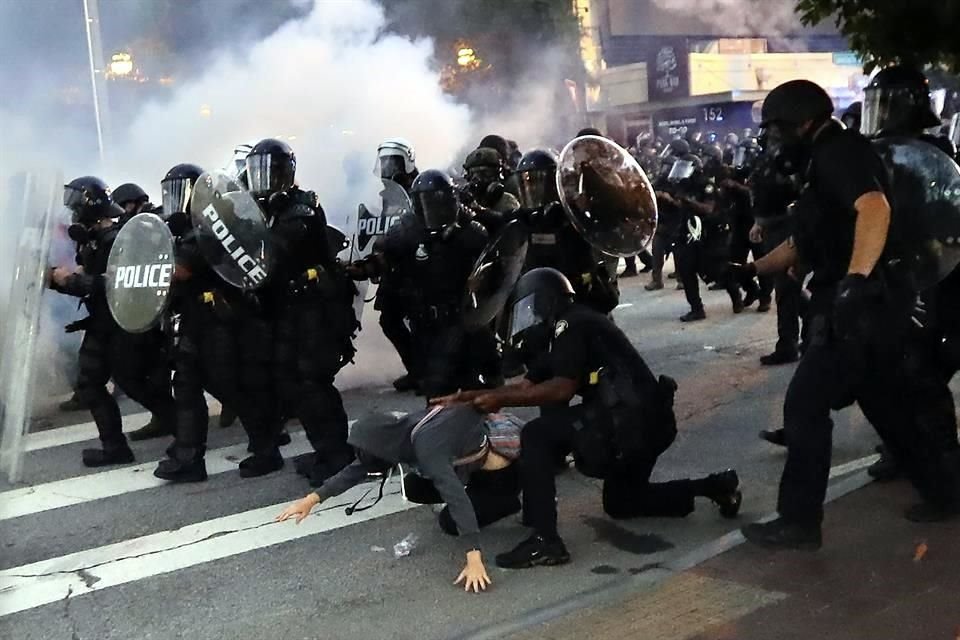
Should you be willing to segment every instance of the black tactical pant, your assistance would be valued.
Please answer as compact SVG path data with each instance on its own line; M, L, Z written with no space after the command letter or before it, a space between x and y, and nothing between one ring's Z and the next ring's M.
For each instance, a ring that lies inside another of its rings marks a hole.
M520 477L518 464L514 463L502 469L491 471L477 470L470 475L465 488L467 494L474 508L478 526L482 528L520 511L521 505L519 497L520 489ZM431 481L415 473L408 473L403 479L406 499L419 504L441 504L443 500ZM438 518L441 529L451 535L459 535L458 530L448 508L444 507Z
M526 424L521 433L521 479L524 521L538 533L549 538L557 536L557 516L555 474L557 457L573 452L576 458L577 429L588 419L582 405L563 409L552 409ZM612 518L651 517L684 517L693 511L696 491L692 480L677 480L660 483L650 482L650 477L659 455L669 447L672 437L645 451L639 452L614 464L603 484L603 509Z
M678 277L684 288L684 293L688 303L693 311L702 311L704 307L700 294L699 281L699 273L712 271L716 265L711 265L701 242L681 242L676 245L674 252L677 268ZM725 274L721 274L720 282L724 287L733 302L741 300L740 285Z
M381 289L377 294L376 308L380 311L379 324L385 337L391 342L398 354L407 372L414 378L419 378L419 368L413 335L406 322L406 310L402 300L395 293L383 290L381 285Z
M273 338L269 322L251 312L241 311L228 319L220 317L210 306L197 304L185 308L181 314L180 337L175 358L174 393L177 409L176 440L171 457L186 463L202 458L206 449L209 416L204 391L208 392L225 406L237 413L248 435L251 450L262 455L272 453L276 448L275 440L279 430L279 408L271 373Z
M174 402L171 393L170 369L163 348L163 337L157 330L139 334L128 334L115 325L102 324L86 331L80 347L79 356L79 370L76 389L79 399L88 407L97 426L100 440L105 450L127 447L120 411L115 399L107 390L106 385L111 378L127 396L151 412L156 419L167 425L172 425L175 418Z
M776 305L778 339L775 350L780 353L797 353L800 340L801 322L805 302L801 282L784 272L770 277L761 277L761 289L768 287L767 281L772 281ZM786 223L766 225L763 230L763 249L765 254L773 250L790 237L790 228Z
M321 459L334 463L347 465L353 457L352 450L347 444L347 418L340 393L334 385L335 376L353 355L352 336L355 329L355 315L349 299L334 299L311 293L287 297L278 313L274 369L275 379L284 415L294 416L300 420L309 441Z
M674 240L672 234L662 233L655 233L652 243L652 269L651 276L654 281L662 281L662 275L664 263L672 248Z
M789 385L784 404L784 424L788 453L780 484L778 510L784 520L809 525L821 523L831 461L833 424L829 412L856 402L926 501L947 502L955 498L958 487L956 429L952 398L943 380L931 375L927 364L917 361L908 367L904 354L905 341L892 342L889 335L880 340L869 340L859 344L839 341L832 336L828 311L810 317L809 343ZM951 423L952 436L946 434ZM816 298L813 303L823 310Z
M414 322L414 333L423 365L421 381L421 389L427 398L450 394L462 389L476 389L502 384L502 360L495 336L488 326L469 331L455 318L449 322L440 323L428 321Z

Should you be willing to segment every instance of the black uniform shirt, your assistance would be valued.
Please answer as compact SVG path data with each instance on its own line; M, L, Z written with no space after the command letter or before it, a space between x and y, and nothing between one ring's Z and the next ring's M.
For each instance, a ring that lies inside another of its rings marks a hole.
M534 382L541 382L555 377L559 377L575 380L578 384L577 394L587 403L595 400L595 389L598 373L601 369L608 369L617 376L627 376L639 391L644 392L656 386L656 379L645 362L626 336L608 317L575 302L561 317L556 326L555 334L550 351L528 373L528 379Z
M809 206L798 207L798 245L804 261L812 267L814 272L811 288L830 287L835 285L846 275L852 253L856 218L855 202L866 193L884 190L887 180L885 167L868 140L855 131L842 129L837 125L829 124L815 139L808 174L808 184L800 199Z

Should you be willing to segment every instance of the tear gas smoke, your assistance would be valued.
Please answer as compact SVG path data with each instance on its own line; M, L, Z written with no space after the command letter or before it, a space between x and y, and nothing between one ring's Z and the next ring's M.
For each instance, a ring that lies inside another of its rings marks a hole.
M441 91L432 41L386 33L383 9L371 0L316 2L304 16L288 21L263 39L251 42L239 52L235 42L195 59L200 69L190 78L182 81L168 100L147 103L125 130L114 123L112 145L104 166L97 162L96 143L89 127L33 119L31 105L19 104L16 111L0 106L0 117L5 124L5 147L21 152L0 154L0 175L29 165L61 168L67 176L98 174L112 185L135 181L159 201L159 181L169 166L190 161L209 169L223 168L235 145L273 136L287 140L297 153L297 179L302 188L316 191L331 223L342 225L368 195L377 144L387 137L402 136L413 142L419 167L459 167L466 149L474 147L485 134L494 132L519 141L522 147L563 144L554 128L552 101L561 78L550 72L551 53L545 51L521 89L503 99L504 109L482 119ZM378 334L373 317L365 317L358 358L359 368L389 374L379 363L398 359ZM44 334L51 342L75 315L61 302L45 303ZM62 367L62 357L55 363L54 353L75 354L76 344L72 339L44 347L42 367ZM355 369L343 372L349 385L365 382ZM9 273L11 254L0 256L0 273ZM62 382L45 395L67 390Z
M652 0L662 9L670 13L695 17L709 25L712 33L721 33L732 37L753 35L771 37L781 35L796 33L803 29L798 16L794 11L796 3L792 0Z

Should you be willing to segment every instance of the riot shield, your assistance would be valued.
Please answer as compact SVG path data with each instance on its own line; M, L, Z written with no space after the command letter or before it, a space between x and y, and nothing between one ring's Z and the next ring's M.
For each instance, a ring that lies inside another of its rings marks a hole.
M196 230L198 247L212 268L229 284L244 289L254 289L262 285L269 276L273 254L270 242L270 236L264 214L254 198L236 180L221 172L209 172L202 175L195 184L191 197L191 217Z
M346 262L352 262L363 259L372 253L376 240L386 234L387 230L399 221L402 215L413 211L413 207L407 192L398 184L390 179L373 179L359 194L361 201L357 208L355 231L349 241L348 251L340 252ZM354 306L358 322L361 321L363 309L367 300L369 281L356 281L357 293ZM347 227L351 227L351 221L348 217Z
M491 242L478 259L468 280L462 307L464 324L471 329L479 328L492 322L502 310L523 270L528 246L529 230L519 221L512 221L504 227L496 238Z
M57 171L43 173L21 173L6 182L6 188L0 196L0 218L10 222L10 246L5 246L3 256L13 260L0 273L0 311L2 315L0 349L0 441L0 470L12 483L19 480L24 449L24 436L29 428L34 406L34 391L39 371L45 364L38 357L41 347L41 319L45 296L51 241L56 216L61 210L63 179Z
M109 256L105 275L107 304L118 326L130 333L142 333L156 326L167 308L175 264L173 235L163 220L153 213L140 213L124 224L116 238Z
M894 252L898 258L907 260L910 273L919 288L924 289L937 283L951 273L960 263L960 167L947 155L932 145L911 138L886 138L873 141L874 145L888 169L891 180L889 194L894 215L889 236L896 243Z
M573 225L584 238L598 250L611 256L628 257L641 252L653 237L657 223L657 204L652 186L645 172L628 152L609 140L596 136L581 136L568 143L560 155L556 179L561 202Z

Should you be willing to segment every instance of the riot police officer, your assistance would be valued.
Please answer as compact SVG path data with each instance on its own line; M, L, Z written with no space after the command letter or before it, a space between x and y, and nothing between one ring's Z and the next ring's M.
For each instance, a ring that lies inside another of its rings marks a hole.
M144 211L154 211L155 206L150 203L150 198L143 188L134 183L124 183L112 190L111 195L112 201L124 210L124 214L118 219L121 225L134 216Z
M408 191L419 172L416 166L416 158L414 149L410 142L402 138L389 138L379 145L377 151L377 159L374 174L383 179L392 180Z
M519 163L517 172L520 182L520 217L528 226L530 234L525 270L541 267L555 268L566 276L574 286L578 301L602 313L609 313L619 304L619 290L603 259L572 225L559 200L556 185L557 158L551 151L536 149L526 153Z
M111 378L127 395L150 411L165 431L171 432L174 421L174 407L169 385L169 371L166 362L155 357L159 350L156 333L128 334L117 325L107 305L104 276L108 260L119 226L114 220L124 213L110 198L110 189L97 177L85 176L73 180L64 187L64 205L72 211L72 223L68 234L78 245L77 262L81 270L73 273L62 267L51 270L50 287L58 292L81 298L90 315L81 323L85 332L79 355L79 372L76 390L80 399L89 409L97 426L102 448L82 451L83 464L92 467L133 462L134 458L123 433L121 415L116 400L107 392L106 385Z
M946 279L943 283L924 292L922 297L925 307L930 310L923 327L910 327L911 337L908 346L912 371L909 380L912 391L918 398L918 416L928 428L938 433L946 449L954 449L956 424L952 412L945 409L953 404L952 395L946 385L953 373L946 375L941 363L951 361L945 350L960 331L958 325L950 321L950 308L956 309L960 302L955 277ZM952 158L956 156L956 148L948 138L928 134L924 131L940 124L940 118L932 111L928 81L922 71L906 66L892 66L879 71L865 90L863 134L878 138L899 136L918 139L936 147ZM867 470L872 476L882 480L897 475L898 465L888 450L884 450L881 459ZM931 412L930 407L944 407Z
M374 308L379 312L379 324L384 334L396 350L407 372L392 382L394 387L399 392L419 389L419 377L414 350L414 338L408 325L409 315L407 295L409 288L410 269L407 261L398 257L407 254L401 251L382 264L384 268L378 270L379 280ZM379 145L376 173L380 178L392 180L409 192L413 182L420 173L416 165L415 150L409 142L402 138L390 138ZM374 254L383 254L385 237L375 239ZM356 277L366 279L361 270ZM412 211L403 215L412 217Z
M504 186L506 167L497 150L487 147L479 147L468 154L463 165L464 177L467 181L467 187L460 190L460 199L477 221L485 227L489 233L495 234L503 224L520 206L517 198L507 191Z
M164 209L168 214L167 223L175 237L177 266L173 288L172 322L175 326L174 369L174 397L177 409L177 422L174 444L167 450L168 458L160 462L154 473L155 477L176 482L198 482L206 479L205 455L209 416L204 391L208 392L225 407L237 412L250 435L251 450L259 447L259 433L276 419L276 396L263 360L250 360L247 356L263 352L250 343L263 337L262 320L250 296L230 285L217 275L202 254L198 244L199 231L191 222L190 200L195 184L204 171L196 165L185 163L171 167L161 182ZM255 475L249 466L241 468L241 476Z
M263 309L272 321L273 340L265 326L264 343L275 345L272 359L273 379L281 402L282 414L299 418L315 453L297 461L298 471L308 475L312 484L320 484L352 461L353 452L346 442L347 419L340 394L334 385L335 374L354 356L353 338L358 325L352 303L356 288L335 258L327 240L326 216L313 192L301 190L295 183L296 157L290 146L276 139L265 139L256 144L247 157L247 172L250 192L260 202L270 224L271 241L276 255L269 281L260 293ZM279 423L275 421L254 432L253 456L241 463L241 471L254 476L281 468L283 462L277 447Z
M677 138L669 142L661 151L658 164L659 173L651 178L657 198L658 206L658 223L652 245L652 267L651 280L644 288L649 291L663 289L663 268L666 258L685 234L685 219L678 200L673 197L669 176L676 158L691 155L691 147L685 139Z
M568 279L555 269L539 268L525 273L516 284L506 314L506 337L523 355L529 373L523 382L489 391L468 392L433 400L437 403L469 402L482 411L495 411L508 406L561 406L528 423L521 433L521 454L524 521L534 533L515 548L496 557L498 567L517 568L566 563L570 557L558 533L554 461L557 455L573 452L577 468L586 475L603 479L603 510L613 518L650 517L684 517L695 509L695 496L705 496L718 505L723 517L736 517L741 501L737 474L730 470L700 479L655 483L649 481L658 457L671 445L677 432L672 404L677 383L667 376L656 377L630 342L607 316L575 302L574 289ZM565 406L575 394L583 397L582 405Z
M413 333L422 361L421 391L429 396L440 395L462 389L495 386L502 383L500 353L494 336L488 326L469 331L462 322L461 305L469 277L477 260L487 245L489 235L484 227L464 214L459 203L455 186L447 174L437 169L420 173L411 190L414 209L422 232L413 250L413 267L415 290L410 310Z
M706 316L699 290L699 277L703 276L707 282L721 282L730 296L734 314L743 311L743 301L739 283L725 271L730 245L730 225L724 214L716 183L704 174L699 158L691 154L675 160L668 178L672 193L671 197L680 209L686 221L686 236L677 243L675 251L678 275L691 310L679 319L684 322L703 320Z
M929 455L933 441L904 410L903 383L902 344L915 294L897 269L905 249L888 229L899 222L886 197L887 173L882 161L863 137L832 120L833 103L821 86L797 79L778 86L765 99L761 113L771 147L806 177L808 184L800 198L795 235L747 270L774 273L796 264L799 257L812 268L810 340L788 388L783 411L788 454L780 486L777 520L742 528L747 539L762 546L813 550L820 547L823 504L830 468L832 424L830 412L856 402L900 460L927 503L916 514L946 513L960 508L958 479L949 459Z

